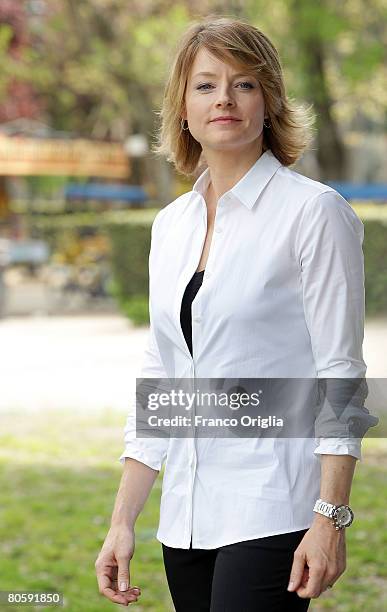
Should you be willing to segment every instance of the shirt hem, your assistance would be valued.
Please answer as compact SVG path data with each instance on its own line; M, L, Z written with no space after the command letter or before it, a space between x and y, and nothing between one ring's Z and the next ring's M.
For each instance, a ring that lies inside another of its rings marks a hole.
M274 535L278 535L290 533L310 528L312 524L312 519L307 525L299 526L295 527L291 529L282 529L275 531L271 531L263 533L241 537L217 544L210 546L201 546L196 547L194 545L191 549L210 550L237 543L244 542L249 540L256 539L267 537ZM156 538L160 543L164 544L169 547L174 548L179 548L187 550L189 549L189 545L186 547L180 546L176 546L176 544L171 542L166 538L157 534Z

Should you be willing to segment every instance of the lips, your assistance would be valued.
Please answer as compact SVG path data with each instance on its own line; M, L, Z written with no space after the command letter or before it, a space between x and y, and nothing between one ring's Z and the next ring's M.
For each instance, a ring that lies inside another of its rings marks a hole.
M219 117L211 121L211 122L224 121L240 121L240 120L234 117L228 117L224 116L226 117Z

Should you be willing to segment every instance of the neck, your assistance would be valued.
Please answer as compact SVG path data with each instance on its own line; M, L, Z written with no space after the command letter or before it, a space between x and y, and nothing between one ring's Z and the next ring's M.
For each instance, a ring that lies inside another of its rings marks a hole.
M208 194L217 202L221 196L232 188L246 173L262 155L263 151L260 142L257 150L256 145L248 151L244 150L243 154L239 154L235 151L228 151L204 150L204 156L209 169L210 181L208 188Z

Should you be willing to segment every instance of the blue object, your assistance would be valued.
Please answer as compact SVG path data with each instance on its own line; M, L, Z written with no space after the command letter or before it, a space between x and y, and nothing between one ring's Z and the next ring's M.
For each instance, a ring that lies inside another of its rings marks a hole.
M36 265L45 263L49 260L50 252L48 244L44 240L26 239L28 240L20 239L16 240L12 239L7 241L6 260L6 264L17 264L21 263L26 264L32 264Z
M326 183L342 195L345 199L350 200L354 199L363 200L370 200L387 201L387 184L379 183L374 184L368 183L333 182L328 182Z
M139 186L119 184L97 183L87 183L85 184L71 183L65 187L65 199L103 200L119 200L127 202L143 202L147 200L148 196L143 188Z

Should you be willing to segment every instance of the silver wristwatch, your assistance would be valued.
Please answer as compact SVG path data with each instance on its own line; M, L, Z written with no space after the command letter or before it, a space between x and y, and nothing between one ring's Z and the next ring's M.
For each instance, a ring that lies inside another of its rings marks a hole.
M314 506L313 511L321 514L327 517L332 519L334 525L336 530L339 530L348 527L352 524L354 517L354 513L348 505L336 505L326 502L321 499L317 499Z

